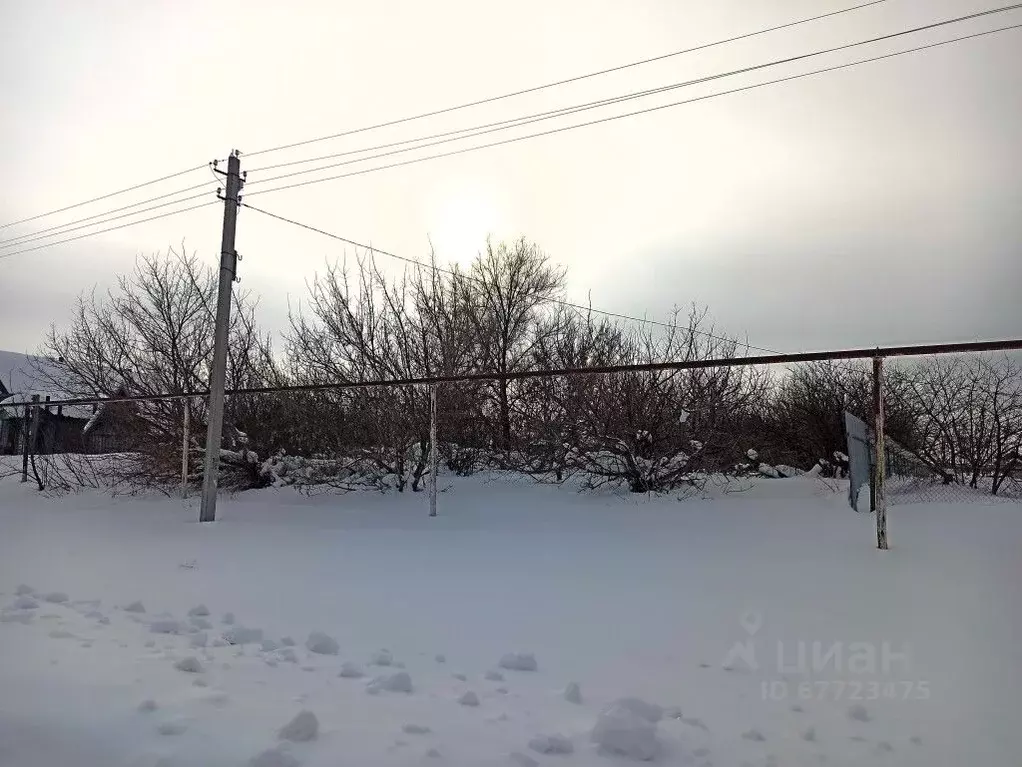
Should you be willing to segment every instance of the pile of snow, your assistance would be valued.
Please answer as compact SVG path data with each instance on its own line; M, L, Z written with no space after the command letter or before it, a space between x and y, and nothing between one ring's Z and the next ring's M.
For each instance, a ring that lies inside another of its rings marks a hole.
M657 723L662 716L662 709L658 706L648 703L636 698L622 698L609 705L599 714L591 736L592 741L607 752L638 760L647 761L655 758L659 750L657 738Z

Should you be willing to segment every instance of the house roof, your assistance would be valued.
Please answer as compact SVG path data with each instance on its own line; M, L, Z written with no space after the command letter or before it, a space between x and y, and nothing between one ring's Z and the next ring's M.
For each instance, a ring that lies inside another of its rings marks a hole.
M57 363L42 357L0 350L0 403L11 404L21 404L31 402L32 394L38 394L42 401L48 399L59 400L68 398L66 394L55 389L51 379L58 379L60 375L60 367ZM66 417L86 419L92 417L92 408L88 406L69 406L61 410ZM0 409L0 418L21 416L16 408L4 407Z
M47 383L39 374L40 368L50 372L55 376L59 370L54 362L41 357L0 350L0 395L11 395L24 392L37 391L48 388Z

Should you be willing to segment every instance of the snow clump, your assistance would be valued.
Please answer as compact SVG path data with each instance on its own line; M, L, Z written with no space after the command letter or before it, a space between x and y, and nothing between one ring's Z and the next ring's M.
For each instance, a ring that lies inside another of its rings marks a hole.
M193 656L187 656L179 660L174 664L174 668L183 672L190 673L201 673L203 669L199 660Z
M360 678L364 676L364 672L358 664L350 662L343 663L338 676L342 678Z
M658 744L656 738L656 727L662 713L659 707L634 698L624 698L612 703L599 714L591 736L592 741L605 751L638 760L647 761L654 759L658 752Z
M577 704L581 704L582 702L580 687L577 682L570 682L566 687L563 694L564 699L569 702Z
M532 653L508 653L501 658L498 665L502 668L520 671L536 671L538 667L535 657Z
M239 624L231 626L223 632L222 636L227 643L231 645L242 645L261 642L263 638L263 633L262 629L252 628L247 628Z
M539 735L530 740L528 744L529 748L541 754L570 754L574 751L572 741L565 736L558 734L552 734L550 735Z
M520 767L539 767L539 762L526 754L519 752L512 752L508 757Z
M412 681L410 676L406 671L401 671L393 674L376 677L367 685L367 690L371 693L375 693L381 691L411 693L413 690Z
M176 619L155 619L150 624L151 633L176 635L182 633L182 626Z
M268 749L251 758L249 762L249 767L300 767L299 760L279 746L274 748Z
M335 639L321 631L312 631L306 642L306 647L310 652L327 655L337 655L339 651L339 645Z
M306 742L315 739L318 734L318 720L314 713L308 710L302 710L289 722L280 729L278 734L280 739L296 742Z

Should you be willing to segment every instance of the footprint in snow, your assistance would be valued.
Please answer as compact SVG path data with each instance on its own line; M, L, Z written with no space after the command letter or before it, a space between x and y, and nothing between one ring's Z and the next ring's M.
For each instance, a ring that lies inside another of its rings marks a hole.
M750 730L743 732L741 736L744 739L752 741L762 742L766 740L765 736L758 730L754 729L750 729Z

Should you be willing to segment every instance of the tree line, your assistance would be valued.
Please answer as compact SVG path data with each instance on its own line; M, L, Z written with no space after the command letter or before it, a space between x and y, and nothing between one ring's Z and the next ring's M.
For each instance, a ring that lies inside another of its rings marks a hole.
M275 339L256 320L257 297L236 290L229 336L228 387L283 386L601 366L745 356L748 346L715 328L705 308L676 311L658 325L622 321L563 304L568 276L534 242L489 242L468 267L409 268L396 278L386 276L370 253L332 265L310 282L308 296ZM495 467L558 483L574 476L588 488L614 482L637 492L660 492L701 484L708 476L758 470L758 461L807 469L819 463L826 472L844 449L843 412L870 419L871 379L862 364L813 363L781 370L750 366L441 384L438 390L439 451L449 471L465 474ZM429 469L430 392L424 386L398 386L228 397L222 455L224 484L234 490L279 483L316 488L421 490ZM217 274L183 249L139 258L135 268L107 291L81 294L67 325L52 327L43 345L46 356L63 361L53 390L81 396L144 395L198 391L208 388ZM1006 356L971 356L918 361L889 369L884 383L889 435L951 481L999 492L1018 480L1022 442L1022 378L1018 364ZM206 412L202 398L105 406L102 417L115 427L125 459L110 464L128 485L172 487L179 481L185 407L190 420L193 480L200 479Z

